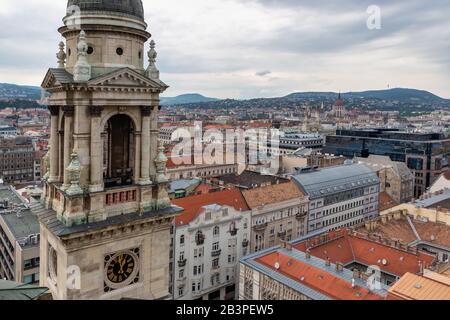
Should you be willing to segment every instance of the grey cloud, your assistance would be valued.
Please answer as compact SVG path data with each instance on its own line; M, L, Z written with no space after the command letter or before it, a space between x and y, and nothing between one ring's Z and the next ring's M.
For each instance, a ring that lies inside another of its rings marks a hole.
M270 70L263 70L265 71L260 71L255 73L256 76L263 77L268 75L272 73Z

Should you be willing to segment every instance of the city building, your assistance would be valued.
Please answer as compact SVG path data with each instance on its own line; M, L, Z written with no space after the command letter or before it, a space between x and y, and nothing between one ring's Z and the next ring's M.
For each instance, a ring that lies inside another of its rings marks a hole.
M172 282L174 300L233 300L237 298L237 281L239 274L239 260L248 253L249 241L251 233L251 213L239 189L231 189L174 200L173 204L184 208L184 212L176 218L174 236L174 254Z
M299 149L305 148L321 150L323 148L325 140L324 136L316 133L307 133L290 132L286 133L282 133L279 138L279 142L276 144L272 144L269 139L267 146L262 145L256 146L256 142L250 141L249 144L250 150L257 150L264 154L281 156L293 153Z
M413 133L403 132L396 129L365 129L361 130L337 130L335 135L330 135L326 137L326 145L323 152L340 155L352 158L356 156L366 158L371 154L378 155L389 156L393 162L405 162L415 177L414 197L417 198L425 192L440 175L448 170L448 156L450 153L450 139L443 134L439 133Z
M450 300L450 278L433 272L426 272L422 275L418 275L410 273L406 274L390 288L388 292L387 300L422 300L420 301L429 300Z
M236 187L244 190L272 185L288 183L289 180L281 177L270 175L265 175L254 171L246 170L241 173L229 174L223 175L213 179L211 179L211 182L219 186L227 188L231 188Z
M323 153L315 149L303 148L305 149L300 149L291 154L286 155L281 157L281 172L284 174L292 174L296 173L299 169L306 168L314 168L312 167L322 168L343 165L346 160L346 158L342 156L336 156Z
M293 241L294 248L310 255L335 264L342 264L344 268L354 271L359 277L365 274L375 274L375 280L380 283L385 285L390 286L408 272L415 274L421 274L426 269L432 269L438 264L435 255L427 253L415 247L410 247L397 241L392 241L379 236L372 236L347 229L341 229L339 230L314 236L309 238Z
M379 196L380 181L376 174L364 165L350 163L345 165L317 170L310 172L303 173L293 176L293 181L296 182L300 189L309 199L308 224L308 233L320 231L325 232L355 225L371 219L378 216Z
M342 98L340 92L338 98L335 102L332 108L331 114L333 117L340 118L344 118L347 114L344 101Z
M14 188L10 186L0 185L0 279L27 284L39 284L40 276L39 270L40 264L40 252L39 248L40 242L40 231L38 219L30 210L27 201L21 197Z
M384 300L387 295L388 286L380 284L380 288L370 288L367 283L368 275L350 271L340 263L332 263L328 260L319 258L298 250L288 243L281 247L275 247L241 258L239 296L239 300Z
M3 138L9 137L13 137L18 135L18 131L16 127L10 126L1 125L0 128L0 139Z
M34 147L30 138L24 137L15 137L11 138L0 138L0 177L3 179L5 183L14 184L24 183L34 181L35 167Z
M167 165L167 173L170 180L174 180L194 178L211 178L218 177L222 175L231 174L236 174L238 171L238 165L234 163L229 164L224 162L223 164L195 164L193 157L187 156L189 157L174 157L176 158L169 157Z
M368 158L357 158L353 160L357 163L363 164L375 172L378 176L380 180L380 192L386 192L397 204L409 202L414 198L414 185L415 177L404 162L397 162L393 161L387 156L370 155Z
M50 94L47 101L51 115L50 151L48 157L49 169L44 176L44 188L41 204L30 205L40 220L41 239L40 254L41 259L40 278L41 286L48 287L55 300L73 300L170 299L169 290L171 231L173 221L180 209L171 205L168 193L168 180L165 175L167 159L162 148L158 148L158 133L159 95L169 87L160 80L156 63L155 41L150 41L150 51L144 54L144 46L151 36L147 31L142 1L138 0L105 1L87 0L69 0L63 26L58 29L65 41L59 44L58 67L49 69L41 86ZM70 15L74 6L78 6L81 11ZM144 69L144 57L148 57L148 67ZM73 27L75 22L79 29Z
M450 225L439 221L431 221L424 215L411 215L408 209L398 210L383 214L378 218L366 223L363 227L356 229L361 233L376 236L381 236L392 241L396 241L403 245L413 247L436 256L437 261L445 264L450 262Z
M251 210L251 220L252 234L250 242L251 252L255 252L281 244L282 241L290 241L293 239L305 236L307 232L308 199L299 189L294 182L289 182L281 184L265 186L242 191L244 197Z

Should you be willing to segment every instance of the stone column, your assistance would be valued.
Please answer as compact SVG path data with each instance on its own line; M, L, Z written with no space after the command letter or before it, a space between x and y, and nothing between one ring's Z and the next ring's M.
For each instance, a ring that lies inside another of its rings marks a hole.
M103 191L104 187L103 182L103 173L102 156L103 148L101 134L102 130L101 125L101 115L104 107L95 106L91 106L89 110L91 118L91 123L90 150L90 192L99 192Z
M50 172L49 183L56 182L59 180L59 133L58 127L59 125L59 106L48 106L51 114L51 124L50 147L51 145L50 154L50 168L48 168Z
M69 180L68 173L66 169L69 165L71 160L72 147L71 143L72 137L72 127L74 114L74 110L75 110L74 106L64 106L63 108L65 124L64 122L64 163L63 167L64 171L63 188L65 190L70 187L71 182Z
M140 180L141 176L141 132L135 132L134 136L135 150L134 159L135 159L134 164L133 183L138 184Z
M154 161L158 154L158 142L159 138L158 117L159 110L160 108L159 103L159 99L153 99L152 102L151 125L151 135L150 158L150 173L151 177L155 177L156 175L156 169Z
M141 109L142 126L141 143L141 178L139 184L144 185L151 184L150 175L150 143L151 145L150 136L150 123L151 107L143 106Z

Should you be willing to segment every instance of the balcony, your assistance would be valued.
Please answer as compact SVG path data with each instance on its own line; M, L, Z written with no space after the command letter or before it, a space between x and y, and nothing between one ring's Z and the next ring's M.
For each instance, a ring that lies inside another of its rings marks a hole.
M220 250L214 250L211 252L211 256L213 257L217 257L221 255L222 250L218 249Z
M278 232L278 237L282 239L284 239L286 236L286 231L280 231L282 232Z
M247 240L243 240L242 245L245 249L246 248L249 246L249 241Z
M187 262L187 259L182 259L184 260L179 260L178 263L178 267L185 267Z
M265 231L266 227L267 229L268 223L263 223L265 224L260 224L253 227L253 230L256 232L260 232Z
M308 214L305 212L301 212L297 214L295 215L297 216L295 216L297 220L303 220L303 218Z
M232 236L236 236L238 231L238 229L233 229L231 230L230 231L230 235Z

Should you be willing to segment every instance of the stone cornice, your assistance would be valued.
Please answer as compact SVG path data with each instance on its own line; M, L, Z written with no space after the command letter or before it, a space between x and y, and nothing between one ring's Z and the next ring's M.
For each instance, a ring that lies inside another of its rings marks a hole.
M69 117L73 117L74 115L75 110L74 106L64 106L62 107L64 114L64 116Z

